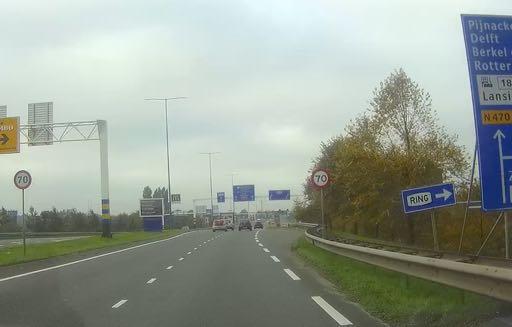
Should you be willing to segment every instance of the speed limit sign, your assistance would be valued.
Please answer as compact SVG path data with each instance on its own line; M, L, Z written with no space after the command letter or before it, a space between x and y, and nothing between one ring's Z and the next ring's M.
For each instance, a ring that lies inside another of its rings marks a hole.
M328 172L324 169L318 169L312 172L312 181L313 183L316 187L321 189L329 185L330 181L330 178Z
M20 170L15 174L14 179L14 183L16 187L23 190L28 188L30 186L32 182L32 178L29 172L28 172L24 170Z

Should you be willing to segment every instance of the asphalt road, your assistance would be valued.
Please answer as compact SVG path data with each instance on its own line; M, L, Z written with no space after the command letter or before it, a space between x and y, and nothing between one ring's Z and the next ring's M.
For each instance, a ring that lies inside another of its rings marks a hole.
M76 239L87 237L90 237L88 236L72 236L68 237L42 237L30 238L26 238L26 244L37 244L54 242L58 242ZM23 242L22 238L17 238L19 239L0 239L0 248L5 247L15 246L23 244Z
M332 286L304 265L291 253L290 246L300 234L298 230L268 229L257 233L248 231L222 232L201 231L188 233L168 240L156 242L114 253L81 259L77 263L59 262L65 266L48 266L49 270L34 272L29 269L20 269L30 274L20 275L10 275L8 269L0 272L0 326L195 326L234 326L277 326L281 327L354 325L359 326L378 326L383 325L356 305L347 301L333 290Z

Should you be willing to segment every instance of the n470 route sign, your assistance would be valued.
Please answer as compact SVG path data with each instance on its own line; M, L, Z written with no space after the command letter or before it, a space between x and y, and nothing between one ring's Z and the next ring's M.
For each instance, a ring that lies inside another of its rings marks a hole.
M403 207L405 213L410 213L433 209L441 207L450 206L456 203L453 184L450 183L440 184L404 190L401 192Z
M19 117L8 117L6 118L0 118L0 154L16 153L20 153L19 121Z
M476 131L482 199L482 209L486 211L512 209L512 16L462 15L462 21L470 79Z

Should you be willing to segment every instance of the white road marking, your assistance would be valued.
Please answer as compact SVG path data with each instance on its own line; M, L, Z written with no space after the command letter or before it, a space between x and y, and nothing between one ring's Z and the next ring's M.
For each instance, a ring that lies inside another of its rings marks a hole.
M182 257L178 259L180 260L178 261L181 261L185 259Z
M263 244L259 243L258 242L258 246L263 247Z
M127 301L128 300L125 299L121 300L112 306L112 308L118 308L123 305L123 304L127 302Z
M202 244L199 244L199 247L202 247Z
M153 278L149 279L146 283L148 284L152 284L155 280L156 282L156 278Z
M269 253L270 252L267 248L263 248L263 250L264 252Z
M29 272L0 279L0 282L2 282L17 278L23 277L39 273L56 269L88 261L119 253L154 244L168 241L181 236L190 233L188 232L165 239L155 241L130 247L94 256L75 261L70 262L63 264L49 267Z
M197 247L195 247L194 250L197 250Z
M168 270L169 270L173 268L173 266L169 266L165 269Z
M192 252L187 252L188 255L192 254L190 253Z
M291 279L297 281L295 280L300 280L300 277L299 277L291 270L287 268L285 268L284 271L288 274Z
M312 299L332 318L339 324L337 325L343 326L352 325L352 323L321 297L319 296L312 296Z
M206 244L206 241L204 241L203 244Z
M272 259L276 262L280 262L280 260L275 256L271 256Z

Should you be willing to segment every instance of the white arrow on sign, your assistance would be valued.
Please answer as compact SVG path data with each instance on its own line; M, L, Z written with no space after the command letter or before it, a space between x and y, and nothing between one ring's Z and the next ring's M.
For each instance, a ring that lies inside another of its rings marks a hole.
M452 192L451 192L448 190L443 188L443 191L444 192L435 194L436 199L440 198L444 198L444 202L445 201L452 196Z
M506 159L510 159L508 158L504 158L503 154L502 145L502 141L505 137L504 133L499 129L498 129L494 135L493 137L494 139L498 139L499 157L500 161L501 183L502 191L502 199L503 203L506 203L505 184L504 165L503 161Z

